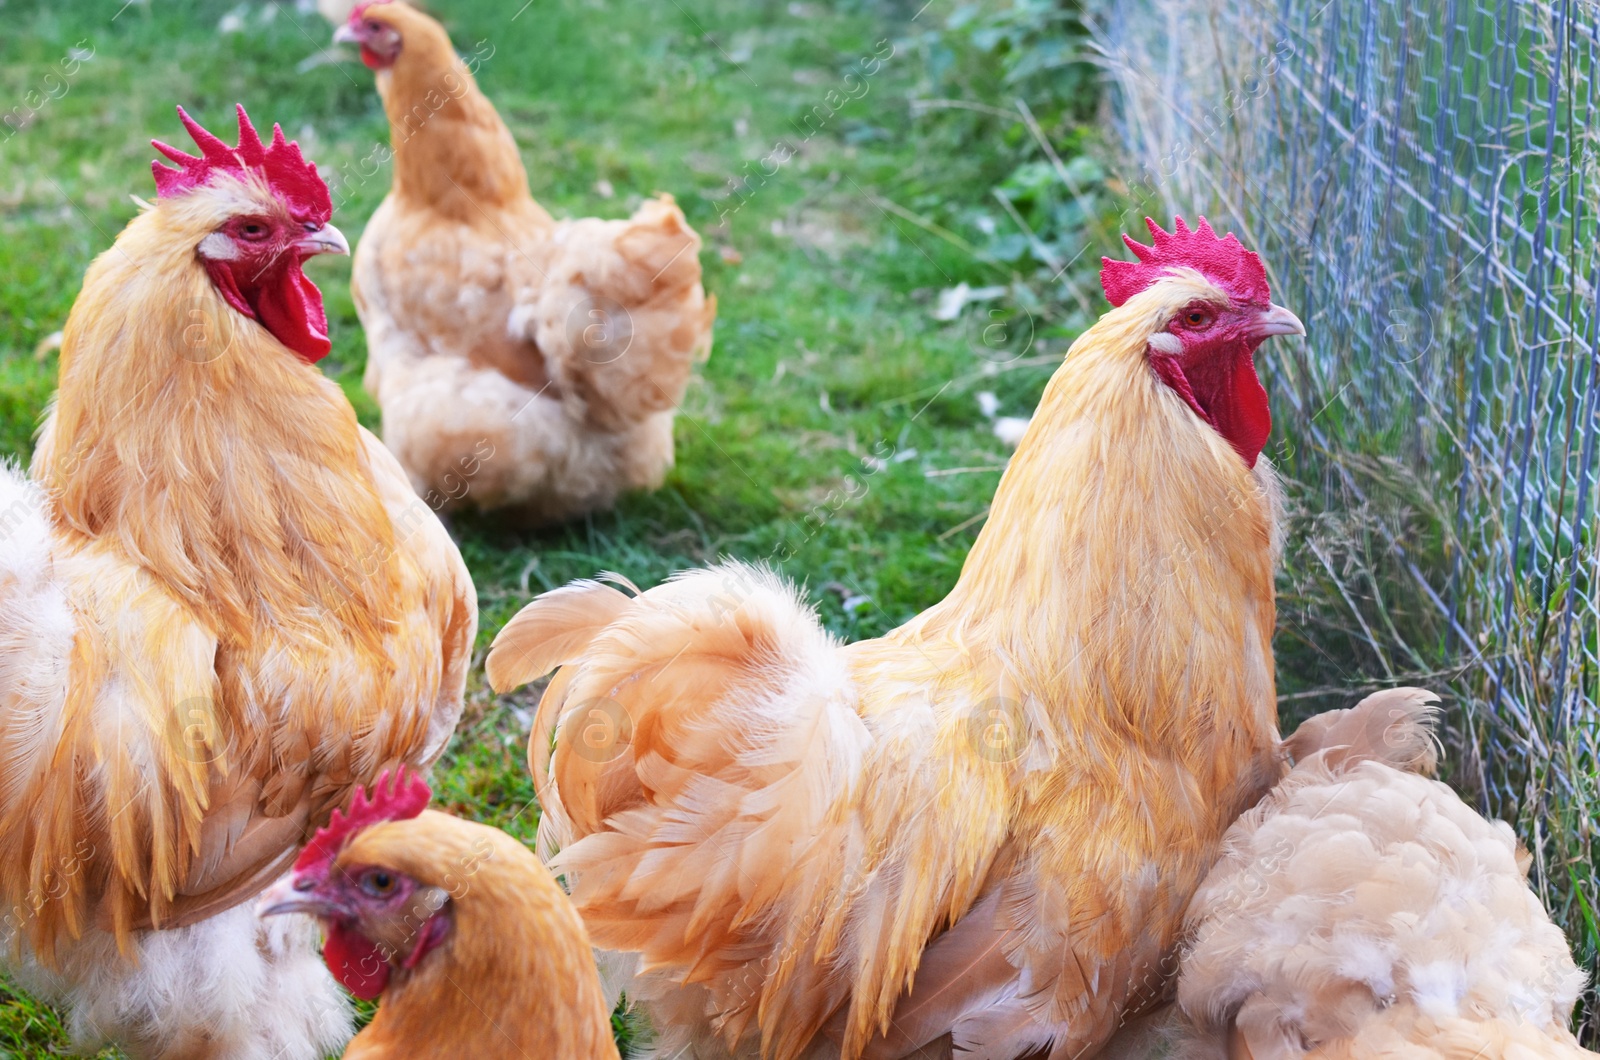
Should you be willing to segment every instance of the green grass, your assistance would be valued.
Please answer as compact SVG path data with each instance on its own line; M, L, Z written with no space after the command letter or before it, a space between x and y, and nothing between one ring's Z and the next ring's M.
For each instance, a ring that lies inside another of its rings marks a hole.
M1020 311L1010 299L973 307L952 324L931 319L937 292L964 281L975 287L1011 282L1012 274L905 218L909 213L984 239L959 218L1015 167L1014 140L990 146L967 114L913 115L907 100L935 89L951 57L925 42L932 23L955 5L939 0L913 25L918 4L870 7L729 0L536 0L518 14L519 0L436 0L461 52L493 51L478 76L521 144L535 195L556 215L620 215L655 190L672 191L706 240L705 285L721 299L714 354L690 388L677 428L678 466L657 494L627 497L614 512L534 535L471 516L455 523L482 605L480 649L531 594L610 568L648 585L679 568L728 556L771 561L804 584L830 627L850 639L880 634L938 599L954 581L1008 455L978 411L976 392L995 391L1005 414L1026 414L1071 336L1058 314ZM328 44L331 27L292 5L206 0L123 0L0 0L0 108L25 106L31 93L57 96L0 145L0 450L24 460L55 381L54 355L36 359L35 346L63 325L86 267L137 210L129 196L152 196L150 137L185 143L172 106L180 102L210 128L228 135L236 100L262 125L278 120L324 171L343 175L334 219L353 241L389 186L388 167L361 181L362 162L388 135L369 72L353 61L297 67ZM440 772L439 802L531 840L536 817L524 760L527 696L494 698L475 673L465 720ZM324 363L371 425L377 411L358 386L365 346L348 294L348 262L319 260L311 270L326 295L335 350ZM0 1053L32 1058L65 1041L56 1016L25 996L0 994ZM897 47L867 89L803 143L806 116L887 40ZM799 150L777 173L731 200L743 204L720 224L730 182L754 173L780 140ZM61 63L74 46L94 50L63 83ZM961 88L986 92L981 61ZM243 17L238 32L218 32L228 15Z

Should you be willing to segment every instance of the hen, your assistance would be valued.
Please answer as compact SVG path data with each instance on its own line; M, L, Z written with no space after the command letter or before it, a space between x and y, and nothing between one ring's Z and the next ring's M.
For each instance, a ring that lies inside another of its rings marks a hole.
M497 829L425 809L431 793L424 783L403 773L379 778L370 801L359 788L348 815L338 813L302 852L291 874L263 895L258 908L263 917L295 913L316 915L326 926L325 958L336 977L360 998L383 998L374 1020L349 1044L344 1060L526 1060L618 1060L609 1015L582 923L548 870L521 843Z
M540 704L530 752L545 815L540 826L597 946L638 955L631 996L646 1003L666 1055L795 1057L1022 1056L1042 1049L1059 1058L1091 1051L1163 985L1157 971L1225 828L1278 777L1273 667L1275 483L1260 453L1270 422L1252 356L1267 336L1304 333L1293 313L1272 305L1262 264L1235 240L1179 223L1170 235L1150 221L1155 247L1129 242L1140 262L1107 262L1101 278L1114 308L1076 342L1048 386L955 587L942 602L881 639L841 646L791 588L768 572L738 564L687 573L636 597L587 581L538 597L501 632L488 659L490 681L502 691L560 666Z
M202 156L155 144L178 168L153 164L159 195L91 266L65 327L58 391L27 480L8 468L0 476L0 630L0 892L13 971L27 988L70 1008L70 1031L84 1048L115 1040L133 1057L318 1058L349 1034L347 1006L317 960L310 920L259 928L247 904L289 866L306 837L358 784L399 763L424 768L441 753L458 717L476 619L476 599L461 557L386 450L360 427L341 391L312 365L330 349L320 295L301 267L312 254L345 251L322 179L278 129L266 146L239 107L239 144L229 147L178 110Z
M1421 689L1395 689L1370 696L1355 708L1311 719L1286 742L1295 767L1270 795L1229 830L1223 856L1193 899L1178 989L1183 1029L1174 1054L1186 1060L1378 1060L1394 1056L1425 1060L1532 1060L1536 1057L1591 1058L1566 1028L1585 978L1527 882L1528 860L1506 823L1482 819L1443 784L1418 775L1435 764L1429 723L1434 697Z
M503 508L530 523L561 519L610 505L623 490L658 487L673 461L673 419L694 362L709 355L715 301L702 291L698 238L669 196L645 203L629 221L589 219L557 222L529 195L526 175L513 138L436 21L403 3L391 2L358 6L334 39L360 43L362 59L373 69L390 123L394 165L393 189L368 224L355 256L352 288L370 349L365 383L383 411L383 437L434 509Z

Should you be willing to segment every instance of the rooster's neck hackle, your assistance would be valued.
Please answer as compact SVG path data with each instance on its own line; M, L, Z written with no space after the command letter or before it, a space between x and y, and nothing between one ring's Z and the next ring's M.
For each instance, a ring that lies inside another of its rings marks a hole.
M920 622L924 634L943 627L964 643L999 643L1027 685L1046 701L1100 713L1108 725L1205 755L1217 708L1235 715L1241 703L1250 705L1251 732L1238 735L1247 746L1265 745L1276 736L1270 641L1274 623L1273 540L1276 494L1268 466L1252 472L1225 441L1154 376L1146 355L1149 338L1175 309L1210 288L1198 276L1172 279L1112 310L1075 343L1046 389L1031 426L1001 481L988 519L950 596Z
M391 595L392 528L365 469L357 421L339 389L259 326L229 307L213 287L194 249L210 230L195 201L165 200L132 221L115 245L92 264L64 331L58 397L34 458L33 476L56 495L56 518L64 532L104 543L153 573L223 638L249 641L252 629L270 626L319 635L334 627L370 650L382 650L384 600Z

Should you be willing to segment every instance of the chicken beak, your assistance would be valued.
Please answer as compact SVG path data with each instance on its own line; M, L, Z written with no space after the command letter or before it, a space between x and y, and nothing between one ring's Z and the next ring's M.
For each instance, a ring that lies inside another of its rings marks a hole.
M291 873L281 879L261 895L257 902L256 911L258 917L263 917L296 913L318 916L327 916L334 912L327 903L316 897L315 891L296 890L296 877Z
M361 41L358 31L347 23L336 28L332 39L334 43L347 43L360 45Z
M1306 330L1300 319L1292 312L1284 307L1272 304L1269 309L1259 315L1250 327L1252 335L1263 339L1271 336L1284 335L1306 335Z
M331 224L325 224L320 228L309 233L295 244L303 257L307 257L325 253L350 254L348 242L339 229Z

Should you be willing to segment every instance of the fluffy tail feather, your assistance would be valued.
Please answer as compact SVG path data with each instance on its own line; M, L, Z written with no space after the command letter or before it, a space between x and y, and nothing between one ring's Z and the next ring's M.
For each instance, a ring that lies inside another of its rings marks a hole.
M669 195L644 203L629 221L585 219L561 223L552 242L556 249L529 319L533 324L531 336L544 353L556 383L575 413L602 430L619 431L649 415L674 409L682 399L692 365L709 357L716 301L701 288L700 239Z
M619 617L631 599L625 594L596 580L580 580L539 596L519 611L495 638L485 664L488 681L497 692L504 693L548 674L551 670L577 661L598 634ZM539 829L539 854L547 860L567 838L555 825L565 819L559 793L551 779L549 766L565 680L559 675L541 699L533 720L527 757L541 808L553 827Z
M630 598L611 586L592 580L580 580L539 596L519 611L495 638L485 663L488 680L495 691L504 693L535 680L559 666L575 661L598 633L618 617Z
M533 674L564 659L544 694L529 748L542 806L540 849L561 848L551 867L566 875L573 898L597 947L636 954L634 968L650 971L637 997L658 1000L669 981L702 983L722 1034L730 1044L753 1032L757 1010L785 1009L779 1024L803 1046L848 988L831 962L810 958L823 920L835 908L849 828L829 816L858 780L869 734L856 712L846 667L835 642L792 588L767 570L732 563L676 577L631 599L590 582L547 594L530 605L495 645L495 684ZM663 1027L662 1056L683 1045ZM774 1041L771 1055L793 1055L797 1046Z
M644 203L629 220L626 228L616 241L616 249L625 261L650 281L647 290L680 290L699 283L701 279L701 269L698 261L701 239L688 224L684 215L671 195L663 194Z
M1351 708L1326 712L1304 721L1283 744L1296 765L1319 753L1327 767L1336 772L1366 761L1377 761L1404 771L1431 775L1437 765L1437 749L1432 725L1438 713L1439 697L1424 688L1402 687L1373 693Z

